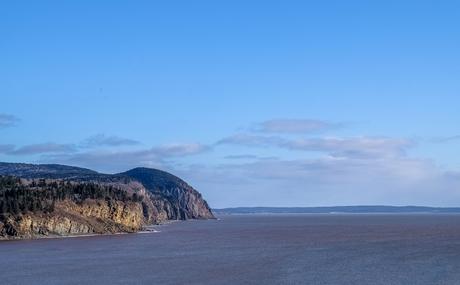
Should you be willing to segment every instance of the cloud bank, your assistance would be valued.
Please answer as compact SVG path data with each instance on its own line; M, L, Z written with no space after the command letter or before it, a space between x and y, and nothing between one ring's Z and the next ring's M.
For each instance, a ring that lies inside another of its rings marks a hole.
M354 136L346 137L313 135L313 132L335 129L338 125L312 120L267 120L258 124L258 128L227 136L212 144L192 143L175 143L156 145L147 148L135 140L101 134L90 137L78 144L47 143L16 146L9 144L0 144L0 152L7 156L36 157L41 163L60 163L86 167L101 171L114 173L140 166L159 168L180 175L203 193L213 207L244 206L310 206L372 204L454 206L460 203L460 171L440 168L435 161L410 155L420 142L412 139L383 136ZM452 136L449 141L457 139Z

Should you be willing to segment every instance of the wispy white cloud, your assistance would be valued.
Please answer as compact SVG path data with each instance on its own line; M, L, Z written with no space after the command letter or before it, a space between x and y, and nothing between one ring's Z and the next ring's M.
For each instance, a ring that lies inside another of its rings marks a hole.
M273 156L262 156L247 154L242 154L240 155L228 155L224 157L225 159L232 160L265 160L278 159L277 157Z
M224 138L218 141L215 145L222 145L226 144L231 145L240 145L252 147L260 147L279 146L286 142L286 139L276 136L265 136L249 134L236 134Z
M297 134L308 133L328 130L343 127L343 124L335 123L331 123L326 121L307 119L271 119L258 124L254 127L254 131L266 133L277 133L290 134L288 133Z
M412 141L407 139L400 139L380 137L354 137L350 138L327 138L309 139L287 140L278 146L293 150L316 151L327 152L331 155L337 157L358 157L362 158L377 157L386 157L390 156L395 157L405 154L406 150L416 144Z
M406 150L416 144L412 141L407 139L399 139L380 137L363 137L341 138L316 138L288 139L277 136L263 136L247 134L239 134L224 138L217 142L217 145L226 144L242 145L252 147L277 147L291 150L325 152L332 156L341 157L374 157L397 156L404 154Z
M431 141L435 143L446 143L454 141L460 141L460 135L454 135L456 136L441 137L433 138Z
M12 151L15 149L15 146L11 144L0 144L0 153L4 154Z
M4 128L13 126L17 124L20 120L16 116L9 114L0 113L0 128Z
M150 151L164 157L183 156L192 155L208 151L212 148L209 146L197 143L173 143L171 144L162 145L157 147L153 147Z
M102 147L109 146L131 146L140 144L140 142L135 140L116 136L110 136L103 134L97 134L95 135L90 137L83 141L80 145L81 147L86 148Z
M50 142L48 143L26 145L7 152L7 154L12 155L35 155L39 154L62 153L71 153L77 150L76 146L72 144L59 144Z
M233 159L237 160L242 159L256 159L260 158L256 155L244 154L240 155L228 155L223 158L228 159Z

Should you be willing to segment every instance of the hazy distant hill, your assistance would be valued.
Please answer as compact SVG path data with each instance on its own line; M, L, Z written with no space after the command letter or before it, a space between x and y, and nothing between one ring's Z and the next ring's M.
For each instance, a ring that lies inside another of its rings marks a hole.
M126 172L112 175L102 174L92 170L70 166L51 164L40 165L17 163L0 163L0 238L27 238L54 235L129 232L137 231L149 224L159 223L166 220L205 219L214 218L210 208L199 192L178 177L160 170L145 168L136 168Z
M412 206L338 206L334 207L241 207L233 208L213 209L213 212L217 214L246 214L269 213L342 213L460 213L460 208L444 208L434 207Z

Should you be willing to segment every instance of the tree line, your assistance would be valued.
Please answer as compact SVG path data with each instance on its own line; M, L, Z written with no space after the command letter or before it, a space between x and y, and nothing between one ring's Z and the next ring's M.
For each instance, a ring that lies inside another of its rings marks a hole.
M69 181L59 180L48 181L44 179L35 180L23 182L20 178L9 176L0 176L0 215L10 214L17 215L32 212L53 212L57 201L70 200L76 203L81 203L87 199L102 199L112 203L113 200L127 202L129 201L138 202L142 201L142 197L136 194L130 195L125 191L111 185L103 185L91 182L79 183L73 183Z

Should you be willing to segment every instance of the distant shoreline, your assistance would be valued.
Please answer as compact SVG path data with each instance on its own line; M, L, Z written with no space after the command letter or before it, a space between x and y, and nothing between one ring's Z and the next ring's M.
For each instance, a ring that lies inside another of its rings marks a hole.
M437 207L415 206L333 206L331 207L240 207L232 208L212 209L213 213L221 215L230 214L460 214L460 207Z

